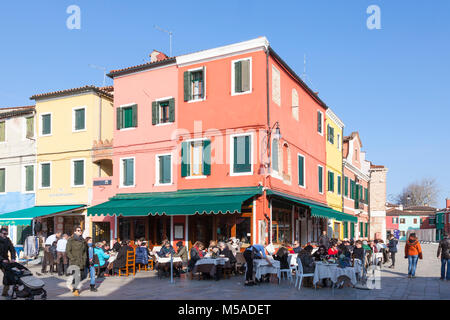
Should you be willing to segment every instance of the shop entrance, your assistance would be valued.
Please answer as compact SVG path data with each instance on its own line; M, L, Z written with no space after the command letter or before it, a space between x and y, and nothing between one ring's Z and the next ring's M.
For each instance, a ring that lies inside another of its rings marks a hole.
M109 243L111 239L110 238L110 223L108 222L93 222L93 228L92 232L94 245L97 242L107 241L107 243Z

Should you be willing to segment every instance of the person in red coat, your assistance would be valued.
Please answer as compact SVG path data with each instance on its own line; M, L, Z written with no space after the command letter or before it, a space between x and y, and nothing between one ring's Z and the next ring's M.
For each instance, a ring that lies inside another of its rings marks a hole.
M328 254L329 256L333 256L337 257L338 253L337 244L335 243L334 242L328 250Z
M407 257L408 261L408 278L415 278L415 273L417 265L418 259L422 259L422 250L419 242L417 238L415 233L411 233L405 245L405 260Z

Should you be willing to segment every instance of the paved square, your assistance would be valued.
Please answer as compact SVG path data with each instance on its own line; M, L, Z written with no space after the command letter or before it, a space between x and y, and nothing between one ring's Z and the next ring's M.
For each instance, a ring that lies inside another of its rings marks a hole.
M415 279L407 279L407 261L403 256L404 244L400 242L397 257L397 265L394 269L382 268L381 289L363 290L348 288L332 290L328 288L319 289L303 288L299 292L285 280L279 285L265 283L254 287L243 287L244 276L237 276L218 281L210 280L181 280L177 278L175 284L170 284L168 279L158 279L154 271L141 271L134 276L124 277L111 277L97 280L98 292L89 292L89 279L84 280L80 297L74 297L65 285L66 277L44 276L39 277L45 281L49 299L65 300L69 299L105 299L138 300L142 299L157 300L165 299L194 300L208 300L219 297L217 292L220 292L220 300L236 299L261 300L272 299L289 300L304 299L327 300L331 299L358 300L426 299L441 300L450 300L450 282L440 281L440 260L436 258L437 244L422 244L424 260L419 260ZM34 266L29 269L35 274L40 271L40 266Z

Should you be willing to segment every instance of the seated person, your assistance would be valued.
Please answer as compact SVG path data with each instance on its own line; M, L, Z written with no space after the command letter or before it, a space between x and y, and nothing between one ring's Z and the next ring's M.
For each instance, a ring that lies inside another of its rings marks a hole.
M328 256L327 251L325 246L321 245L317 251L313 254L313 258L317 261L322 261L322 260L327 258Z
M122 241L122 245L118 252L117 257L113 262L112 265L113 269L113 274L117 274L119 270L120 269L125 268L127 260L127 252L130 251L134 252L134 249L129 245L131 241L127 240L123 240L125 241Z
M159 257L170 257L171 255L176 253L175 251L168 240L164 240L163 244L160 251L157 253Z
M135 253L135 262L137 265L141 265L145 266L148 265L148 259L149 253L145 242L144 242L139 239L136 243L137 245Z
M98 277L102 277L108 265L108 260L110 256L106 253L103 247L103 243L98 241L95 245L94 251L94 255L96 255L98 259L99 264L94 264L95 268L99 267L99 273Z
M224 242L219 242L218 244L220 252L219 250L219 255L223 255L228 258L231 265L234 265L236 262L236 258L233 254L232 252Z
M114 252L118 252L120 250L121 246L121 244L119 243L117 238L116 237L113 241L113 245L112 249Z
M202 242L198 241L197 241L191 249L190 254L191 258L188 263L188 268L189 272L192 272L197 261L203 258L204 256L204 251L203 253L204 246Z
M187 266L188 262L188 254L186 246L184 246L182 241L179 241L176 243L177 251L174 256L175 257L180 257L182 260L182 266L185 267Z
M337 257L338 253L337 245L336 243L332 243L329 249L328 250L328 255L330 256Z
M315 269L315 263L312 254L313 247L311 245L307 245L298 255L299 259L300 258L303 268L303 272L306 273L314 273Z
M212 250L215 248L217 248L217 242L213 240L211 240L209 244L208 251L208 253L212 253Z
M359 259L363 264L365 260L364 257L364 248L362 247L362 243L359 239L355 244L355 248L353 250L352 258L357 259Z
M285 244L284 242L283 244L278 250L274 257L274 259L280 261L280 269L289 269L290 267L288 263L289 250L284 246Z
M297 239L295 242L294 240L293 252L299 254L302 249L302 248L299 241Z

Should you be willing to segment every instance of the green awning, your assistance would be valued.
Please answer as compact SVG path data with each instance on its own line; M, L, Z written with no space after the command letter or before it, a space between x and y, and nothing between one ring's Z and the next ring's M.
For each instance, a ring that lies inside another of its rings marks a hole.
M143 216L152 215L183 215L229 213L240 213L243 202L254 196L262 194L262 187L243 187L240 188L200 189L181 190L172 192L163 192L132 194L119 194L104 203L88 208L88 216L101 215Z
M284 193L272 190L267 190L267 195L274 195L303 205L308 206L311 210L311 216L323 218L332 219L339 221L357 222L357 217L341 212L325 206L317 202L292 196Z
M69 211L80 208L86 205L62 205L60 206L37 206L29 208L7 213L0 215L0 225L31 225L32 219L37 217L49 215L57 213Z

